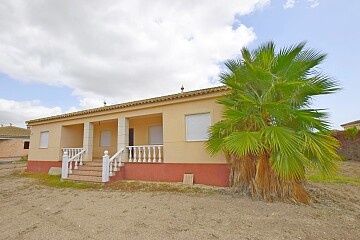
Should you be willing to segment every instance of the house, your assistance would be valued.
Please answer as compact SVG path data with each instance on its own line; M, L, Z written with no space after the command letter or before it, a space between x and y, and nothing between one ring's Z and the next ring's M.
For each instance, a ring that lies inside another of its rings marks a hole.
M27 121L31 129L30 148L27 168L28 172L47 173L51 167L62 167L62 178L67 179L105 182L118 179L153 181L182 182L185 176L192 178L195 183L219 186L228 186L229 169L224 156L210 156L203 145L208 138L208 127L221 119L223 106L217 103L217 99L229 90L224 86L211 88L186 92L92 109Z
M22 157L26 157L28 154L30 135L30 130L18 127L12 126L4 126L0 125L0 160L8 159L13 160L17 160Z
M360 120L356 120L356 121L349 122L341 125L344 129L345 130L355 127L360 130Z

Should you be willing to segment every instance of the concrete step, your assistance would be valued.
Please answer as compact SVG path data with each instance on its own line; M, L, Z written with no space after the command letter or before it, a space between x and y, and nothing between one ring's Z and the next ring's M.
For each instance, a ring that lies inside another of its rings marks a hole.
M102 174L102 171L87 170L79 169L77 170L72 170L72 175L76 175L89 176L100 176L101 178Z
M98 171L102 172L102 166L94 166L82 165L84 166L80 166L79 165L78 170L89 171Z
M102 177L96 176L87 176L75 175L71 174L71 176L70 174L66 180L75 181L90 182L94 182L101 183L102 181Z
M89 162L91 161L87 162L84 162L84 165L87 166L102 166L102 162L94 161Z

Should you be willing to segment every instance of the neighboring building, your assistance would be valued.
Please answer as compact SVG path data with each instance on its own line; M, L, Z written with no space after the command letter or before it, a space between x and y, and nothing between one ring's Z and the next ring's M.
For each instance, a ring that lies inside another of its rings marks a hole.
M345 130L348 129L355 127L358 129L360 129L360 120L356 120L358 121L354 121L346 123L341 125Z
M75 173L71 168L76 168L84 163L83 170L92 166L103 167L103 174L88 170L88 175L96 176L105 183L104 176L108 171L99 159L103 159L104 151L109 151L109 158L120 156L122 160L122 166L112 179L181 182L186 174L192 176L195 183L222 186L228 186L229 168L224 157L220 155L211 157L205 149L204 143L208 137L208 127L221 120L223 106L217 103L217 99L229 90L225 86L187 92L103 107L27 121L27 125L31 127L30 149L27 168L29 172L48 172L49 168L62 166L61 158L68 159L63 153L67 153L70 159L74 159L74 155L79 156L80 162L68 164L67 159L63 171L63 178L67 178L69 172L73 172L69 179L93 181L83 176L74 177ZM77 175L86 175L83 171L76 170Z
M0 160L3 159L17 159L21 157L26 157L28 154L30 135L30 130L13 126L1 126L0 129Z

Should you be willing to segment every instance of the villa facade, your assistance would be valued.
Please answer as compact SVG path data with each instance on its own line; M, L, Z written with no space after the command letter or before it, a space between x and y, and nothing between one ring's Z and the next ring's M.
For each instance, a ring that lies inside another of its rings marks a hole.
M27 158L29 146L30 142L29 143L30 135L30 130L18 127L13 126L0 126L0 161L8 159L11 160L18 160L21 158Z
M192 175L194 183L221 186L228 186L229 169L225 157L220 155L212 157L206 150L204 144L208 137L208 127L221 120L223 106L217 103L217 99L229 90L224 86L181 93L126 103L108 106L28 121L27 123L31 130L27 171L33 172L47 173L51 167L62 167L62 177L77 180L91 180L91 176L97 176L100 181L104 182L119 179L153 181L182 182L185 175ZM98 167L101 174L85 167ZM88 177L80 168L87 170ZM77 173L82 176L75 177Z

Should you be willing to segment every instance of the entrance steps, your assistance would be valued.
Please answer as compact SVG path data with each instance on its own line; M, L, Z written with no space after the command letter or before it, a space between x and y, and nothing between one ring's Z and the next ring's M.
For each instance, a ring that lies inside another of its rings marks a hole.
M71 175L70 173L68 177L66 180L74 181L89 182L102 183L102 161L96 160L90 162L83 162L83 165L79 166L78 165L78 169L73 169Z

